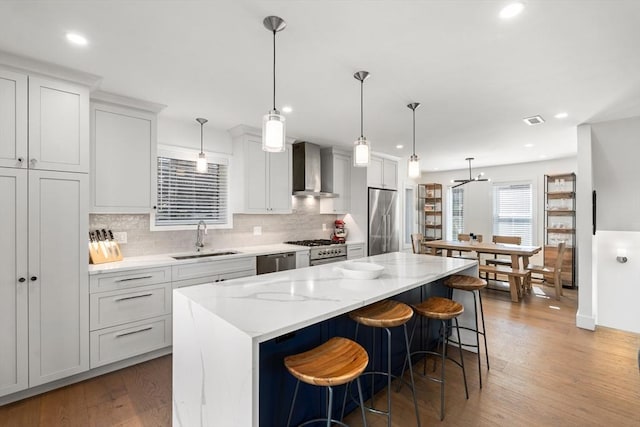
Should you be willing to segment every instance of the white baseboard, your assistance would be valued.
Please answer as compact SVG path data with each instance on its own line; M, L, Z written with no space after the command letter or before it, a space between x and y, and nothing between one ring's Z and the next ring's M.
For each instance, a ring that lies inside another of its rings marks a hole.
M585 316L578 313L576 315L576 326L580 328L589 330L594 331L596 328L596 324L595 317L591 316Z

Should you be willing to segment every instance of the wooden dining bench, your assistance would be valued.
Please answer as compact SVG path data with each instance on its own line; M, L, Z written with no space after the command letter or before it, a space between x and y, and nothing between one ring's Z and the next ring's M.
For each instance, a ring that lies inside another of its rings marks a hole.
M521 279L520 281L515 281L517 283L522 282L522 288L520 289L514 284L514 281L509 280L511 297L512 301L516 302L523 296L524 292L530 289L531 285L531 271L523 269L515 269L511 267L499 265L479 265L479 273L492 274L496 275L500 274Z

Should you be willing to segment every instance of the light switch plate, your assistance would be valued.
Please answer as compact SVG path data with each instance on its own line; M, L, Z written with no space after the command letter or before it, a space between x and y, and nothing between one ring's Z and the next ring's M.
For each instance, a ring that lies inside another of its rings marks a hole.
M260 226L254 226L253 229L253 234L254 236L258 236L262 235L262 227Z

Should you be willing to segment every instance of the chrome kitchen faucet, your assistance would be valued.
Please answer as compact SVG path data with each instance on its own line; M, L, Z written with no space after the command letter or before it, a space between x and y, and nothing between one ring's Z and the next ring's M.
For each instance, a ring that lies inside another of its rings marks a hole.
M204 235L206 232L207 227L205 222L202 220L200 220L197 226L196 243L195 242L196 250L199 252L204 246ZM203 227L201 230L201 226Z

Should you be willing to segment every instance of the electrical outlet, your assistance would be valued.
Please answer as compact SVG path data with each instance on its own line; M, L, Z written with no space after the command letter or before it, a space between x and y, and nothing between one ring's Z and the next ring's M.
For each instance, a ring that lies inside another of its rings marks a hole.
M118 243L122 244L126 244L127 242L127 232L113 232L114 240Z
M253 229L253 234L254 236L258 236L262 235L262 227L260 226L254 226Z
M323 223L322 226L322 231L327 231L327 227L326 223Z

